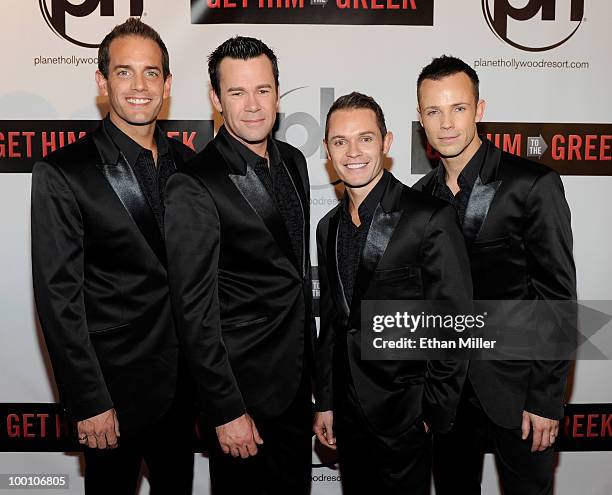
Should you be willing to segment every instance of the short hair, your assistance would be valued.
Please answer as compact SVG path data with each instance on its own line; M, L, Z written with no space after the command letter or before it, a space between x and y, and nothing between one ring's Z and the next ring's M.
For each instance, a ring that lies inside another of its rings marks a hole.
M264 55L269 59L271 63L276 86L278 89L279 83L279 79L278 60L272 49L259 39L241 36L236 36L227 40L217 47L208 57L208 70L212 88L218 96L220 93L220 80L219 67L222 60L227 57L234 59L247 60L255 58Z
M162 68L164 80L170 75L169 60L169 56L167 48L160 36L152 27L144 23L138 18L131 17L121 24L114 27L112 31L106 35L99 47L98 52L98 69L108 80L110 59L110 45L114 39L133 36L154 41L159 46L162 56Z
M431 63L424 67L418 77L417 82L417 99L420 99L420 88L423 81L427 79L436 81L455 74L463 72L467 75L472 82L476 101L479 101L479 79L475 70L461 59L451 56L443 55L433 59Z
M329 129L329 123L331 115L336 111L340 110L359 109L368 109L373 111L375 115L377 124L383 138L387 135L387 130L383 111L379 104L370 96L357 92L353 92L349 94L341 96L332 104L327 114L325 128L325 139L327 140Z

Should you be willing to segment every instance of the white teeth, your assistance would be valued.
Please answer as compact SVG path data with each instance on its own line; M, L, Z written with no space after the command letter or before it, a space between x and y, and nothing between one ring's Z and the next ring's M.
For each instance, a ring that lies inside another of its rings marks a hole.
M147 98L128 98L127 101L132 104L145 104L149 102L151 100Z
M345 165L350 169L357 169L365 167L368 164L364 163L353 163Z

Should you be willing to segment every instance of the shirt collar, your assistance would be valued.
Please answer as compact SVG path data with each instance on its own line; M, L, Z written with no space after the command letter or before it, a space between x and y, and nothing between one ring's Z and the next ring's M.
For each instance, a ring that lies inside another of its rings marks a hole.
M383 175L376 185L359 206L358 211L360 219L362 219L369 214L373 214L376 208L381 201L385 190L390 179L390 175L387 170L383 170ZM348 192L345 191L343 199L343 210L345 214L350 215L349 206L350 199L348 196Z
M150 152L135 141L126 134L113 123L108 115L103 121L105 128L115 145L124 155L130 165L135 165L142 151ZM161 130L156 125L154 136L155 141L157 146L158 156L166 155L169 151L169 143L167 138Z
M458 182L460 189L471 189L476 181L485 158L488 147L488 140L483 139L481 145L473 156L468 162L458 177ZM446 171L441 161L437 169L436 178L439 185L446 185Z

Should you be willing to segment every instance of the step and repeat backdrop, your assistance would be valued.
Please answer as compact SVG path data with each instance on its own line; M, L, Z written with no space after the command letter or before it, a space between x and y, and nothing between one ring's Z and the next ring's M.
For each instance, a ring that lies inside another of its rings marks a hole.
M73 434L73 426L62 416L46 351L37 322L31 289L29 203L32 166L37 159L84 136L107 111L107 102L98 96L94 78L98 43L110 29L130 16L138 16L158 30L168 47L173 78L172 97L163 111L162 128L171 136L200 151L213 136L221 122L208 101L207 55L226 38L238 34L261 38L276 51L279 59L281 104L275 136L300 148L307 157L311 182L313 239L317 221L337 203L341 190L321 146L327 110L337 96L356 90L375 96L386 113L388 128L396 134L387 165L400 180L413 185L438 159L424 137L417 118L415 83L420 69L436 56L448 53L462 58L478 71L487 110L479 131L504 150L556 168L562 176L572 213L579 300L612 300L612 68L610 62L612 3L604 0L179 0L1 0L0 14L0 227L0 473L30 473L68 476L62 494L83 492L83 466ZM577 362L572 374L560 439L555 494L609 495L612 491L612 362L605 360ZM313 495L340 494L340 478L333 454L313 444ZM207 455L197 453L194 493L209 494ZM486 456L482 493L499 494L492 457ZM145 478L139 490L146 494L148 486ZM316 267L316 249L310 249Z

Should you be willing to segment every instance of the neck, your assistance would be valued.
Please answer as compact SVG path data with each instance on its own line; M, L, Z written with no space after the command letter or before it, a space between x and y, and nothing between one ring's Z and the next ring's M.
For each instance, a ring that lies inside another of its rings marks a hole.
M458 177L465 167L477 152L482 143L480 137L476 134L469 146L460 154L454 157L442 157L441 160L445 169L447 183L450 183L456 186Z
M356 188L346 186L347 193L349 197L350 201L349 206L349 210L353 219L358 218L358 210L360 206L381 179L383 175L384 171L382 169L381 172L365 186Z
M142 147L149 150L154 151L156 148L154 139L155 125L155 121L149 124L141 125L131 125L112 113L110 115L110 120L123 132Z
M267 158L267 151L268 137L261 141L255 142L250 142L246 141L233 133L231 129L226 125L225 127L228 132L237 140L245 146L250 150L256 154L262 157Z

